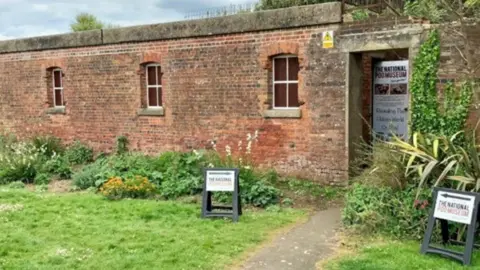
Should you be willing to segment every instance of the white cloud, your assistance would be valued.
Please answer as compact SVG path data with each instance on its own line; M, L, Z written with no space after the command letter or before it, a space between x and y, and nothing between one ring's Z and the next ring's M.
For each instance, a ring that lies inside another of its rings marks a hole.
M103 21L107 23L124 26L166 22L180 20L184 19L185 13L191 11L201 11L207 8L237 4L250 3L256 0L143 0L139 1L123 0L84 0L80 1L64 0L0 0L0 40L5 39L26 37L55 34L69 32L69 25L73 22L75 15L81 12L87 12L93 14Z

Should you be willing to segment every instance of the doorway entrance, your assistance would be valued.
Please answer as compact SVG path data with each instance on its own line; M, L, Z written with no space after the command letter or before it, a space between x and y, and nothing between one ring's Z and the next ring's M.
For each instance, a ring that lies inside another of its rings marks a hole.
M409 75L409 49L395 49L393 50L375 51L350 53L347 72L348 84L347 98L348 102L347 116L348 122L348 130L349 160L351 161L356 158L358 145L364 142L371 143L374 136L389 140L393 135L404 138L408 137L409 95L408 87Z

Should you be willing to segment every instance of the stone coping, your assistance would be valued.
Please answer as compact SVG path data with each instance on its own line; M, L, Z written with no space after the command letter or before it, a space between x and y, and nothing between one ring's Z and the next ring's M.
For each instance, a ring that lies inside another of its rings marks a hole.
M341 23L342 19L341 2L336 2L256 12L244 13L234 15L212 18L182 21L167 23L97 30L20 39L0 41L0 53L10 53L80 47L114 44L132 42L140 42L209 36L260 31L306 27L310 26Z

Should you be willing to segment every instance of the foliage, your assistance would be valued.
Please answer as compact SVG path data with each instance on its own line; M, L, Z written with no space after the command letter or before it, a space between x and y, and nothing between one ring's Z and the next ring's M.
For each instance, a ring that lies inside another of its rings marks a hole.
M284 8L295 6L299 6L306 5L324 3L330 2L334 2L336 0L260 0L256 7L256 10L266 10Z
M29 183L33 181L37 172L36 166L39 164L45 151L45 148L38 149L30 143L24 142L17 142L3 147L6 147L0 153L0 184L3 184L15 181L20 181Z
M250 168L242 168L240 171L240 195L242 200L242 204L247 204L252 205L256 207L260 207L264 208L271 205L279 203L280 191L267 181L271 176L271 172L263 174L254 170ZM230 203L232 199L232 193L214 193L214 199L222 203Z
M114 177L108 180L100 189L100 193L107 198L112 200L124 198L148 198L154 195L156 191L156 186L149 182L147 178L139 176L136 176L132 178L128 178L124 181L119 177Z
M95 187L96 183L99 179L101 174L102 174L102 166L99 166L99 160L96 161L98 162L91 164L87 165L81 170L72 175L73 183L73 184L83 190L83 189L87 189L91 187Z
M34 184L37 185L45 185L49 183L51 179L50 178L49 174L44 173L40 173L36 175L34 179Z
M403 156L392 150L392 146L387 144L382 141L373 141L372 144L362 143L357 149L358 157L352 163L352 173L357 176L355 180L364 184L368 185L386 187L391 187L395 189L399 189L403 188L407 185L408 179L404 174L405 166L403 159Z
M63 179L70 179L72 175L72 169L68 161L65 157L61 156L56 156L51 159L46 161L43 168L46 172L57 175Z
M371 186L355 183L350 189L346 196L345 208L342 213L342 220L345 225L369 233L382 233L394 236L400 238L420 240L424 235L424 231L428 220L428 206L431 200L431 194L430 190L424 190L421 194L421 199L416 200L415 195L416 187L408 187L403 190L396 190L389 187L379 187Z
M77 140L73 144L69 146L65 152L65 157L70 163L75 164L84 164L92 161L93 159L93 149Z
M397 138L391 144L396 147L397 151L407 154L408 160L405 171L406 175L418 174L419 181L418 185L420 191L424 186L433 187L441 186L477 192L480 191L480 168L479 147L476 143L476 133L475 131L468 137L465 143L456 139L464 132L459 132L451 137L431 135L429 134L423 135L419 133L414 134L412 143L404 142Z
M464 1L452 0L444 0L440 1L434 0L411 0L406 2L404 8L404 14L410 16L420 18L425 18L434 23L439 23L451 21L462 17L462 19L467 18L478 17L480 14L479 10L480 4L480 0L468 0Z
M199 218L199 209L197 205L166 201L144 200L126 200L112 202L92 193L83 193L41 196L22 190L12 190L0 193L0 204L23 204L23 209L12 214L2 214L0 225L0 244L0 268L5 269L176 269L221 269L228 268L232 262L242 259L243 254L269 238L270 233L306 217L302 211L286 209L279 212L253 211L245 210L239 223L232 225L232 221L220 219L204 220ZM41 248L34 244L29 245L32 236L41 240Z
M357 9L359 10L354 10L352 13L352 17L354 21L361 21L369 19L370 15L369 16L368 10L362 9Z
M419 52L414 61L413 68L413 77L410 85L410 89L412 96L412 118L411 129L416 132L427 133L450 136L463 129L465 125L472 99L472 94L473 88L472 83L463 83L457 93L453 84L448 84L445 90L444 105L441 110L439 107L436 84L440 57L439 32L435 30L430 33L429 37L421 47Z
M141 176L146 177L155 183L159 184L159 180L160 176L158 171L155 168L156 163L154 158L138 153L127 153L123 155L114 155L102 158L98 158L95 162L86 166L80 171L73 175L73 183L82 189L86 189L90 187L99 187L109 179L116 176L123 178L131 178L135 176Z
M46 150L42 153L46 156L45 157L49 158L55 155L60 155L64 153L65 149L64 145L62 143L60 138L54 136L48 135L46 136L37 136L32 139L33 146L38 149L43 148Z
M123 154L127 153L129 151L128 148L129 142L127 137L125 136L118 136L116 140L116 153L120 155Z
M16 182L12 182L7 186L11 189L23 189L25 188L25 184L23 182L19 181L14 181Z
M92 14L86 13L79 13L75 18L75 22L70 25L70 29L74 32L86 31L100 29L115 28L119 26L108 24L106 24L98 19L97 17Z
M168 152L162 155L158 159L158 168L162 170L161 175L160 194L167 199L174 199L181 196L197 194L201 192L203 179L202 168L204 166L203 155L195 151L190 153L174 153ZM168 160L169 162L168 166L165 165Z
M446 10L441 8L441 6L437 0L416 0L414 1L406 1L404 8L404 14L410 16L420 18L427 18L433 23L443 22L448 14Z

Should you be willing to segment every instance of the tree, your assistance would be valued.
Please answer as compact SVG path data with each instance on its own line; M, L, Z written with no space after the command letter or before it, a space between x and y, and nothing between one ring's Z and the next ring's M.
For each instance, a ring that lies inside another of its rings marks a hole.
M297 6L315 4L330 2L334 2L336 0L260 0L256 7L256 10L266 10L284 8L295 6ZM471 0L474 1L480 1L480 0Z
M75 22L70 25L71 30L74 32L86 31L91 30L99 29L112 28L118 27L119 26L108 24L106 24L98 19L97 17L91 14L87 13L79 13L75 18Z

